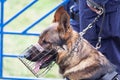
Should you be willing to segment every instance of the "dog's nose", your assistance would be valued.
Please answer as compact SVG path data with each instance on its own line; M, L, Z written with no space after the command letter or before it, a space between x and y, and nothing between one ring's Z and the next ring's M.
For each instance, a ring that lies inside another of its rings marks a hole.
M24 58L25 58L30 61L35 61L39 60L40 54L41 53L36 47L32 45L33 46L28 47L23 53Z
M23 55L24 58L29 58L30 56L30 54L28 53L24 54Z
M28 60L31 61L35 62L35 60L36 62L39 58L40 57L33 54L27 53L28 54L24 54L23 57Z
M23 58L29 59L27 60L30 60L32 59L32 57L31 53L27 52L22 55L23 57Z

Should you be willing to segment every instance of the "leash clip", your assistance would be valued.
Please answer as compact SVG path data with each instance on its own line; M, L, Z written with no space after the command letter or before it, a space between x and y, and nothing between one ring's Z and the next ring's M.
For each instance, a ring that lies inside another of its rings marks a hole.
M100 37L99 36L98 41L96 45L96 49L99 49L101 46L101 41L102 37Z

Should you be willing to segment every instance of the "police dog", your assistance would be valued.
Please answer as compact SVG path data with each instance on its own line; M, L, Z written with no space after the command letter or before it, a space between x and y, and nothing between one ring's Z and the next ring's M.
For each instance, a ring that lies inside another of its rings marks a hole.
M93 47L88 41L83 38L80 34L73 30L70 24L70 17L66 11L65 11L63 7L60 7L55 13L54 18L52 23L49 27L49 28L44 31L43 32L40 36L38 41L39 45L45 50L41 50L45 53L39 53L39 55L37 58L35 53L26 57L29 61L32 57L34 57L34 61L36 61L47 53L44 52L48 52L50 53L42 60L39 70L40 69L47 67L50 63L54 61L58 64L59 68L59 72L65 77L69 78L71 80L97 80L101 77L108 73L113 72L115 69L113 64L109 62L105 56L100 52ZM52 52L51 52L48 51L52 50Z

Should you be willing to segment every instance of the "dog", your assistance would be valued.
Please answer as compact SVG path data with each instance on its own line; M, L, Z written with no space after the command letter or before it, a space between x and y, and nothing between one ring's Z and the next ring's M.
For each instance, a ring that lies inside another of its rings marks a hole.
M107 76L107 79L106 79L106 74L111 76L116 76L117 74L115 71L116 67L99 51L96 49L86 40L78 33L74 30L72 28L70 24L70 17L63 7L60 7L55 13L54 18L52 23L39 37L38 43L37 45L40 50L40 52L36 53L27 54L26 53L25 58L29 60L40 64L37 69L41 69L46 67L52 63L54 61L59 67L59 71L65 79L66 78L70 80L112 80L113 80L113 77L110 79L108 79L109 77Z

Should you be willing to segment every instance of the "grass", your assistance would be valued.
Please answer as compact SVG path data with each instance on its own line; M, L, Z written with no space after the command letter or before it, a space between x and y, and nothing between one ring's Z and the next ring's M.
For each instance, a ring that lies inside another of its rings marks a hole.
M4 31L20 32L22 31L28 26L32 23L37 20L43 15L63 0L39 0L39 1L22 14L10 23L9 24L5 26ZM34 36L30 36L14 35L4 35L4 53L20 54L24 49L32 44L36 43L38 39L38 37ZM27 69L26 68L18 59L14 58L4 58L4 68L3 70L4 76L12 76L29 77L34 77L32 73ZM7 0L5 3L5 21L7 21L11 17L17 12L27 5L31 0ZM50 16L45 19L40 23L35 26L33 26L35 27L28 32L36 33L40 33L45 29L46 29L48 25L52 22L53 16L53 14L50 15ZM51 78L61 78L61 77L58 72L58 67L56 64L52 69L52 70L48 72L48 74L44 77Z

